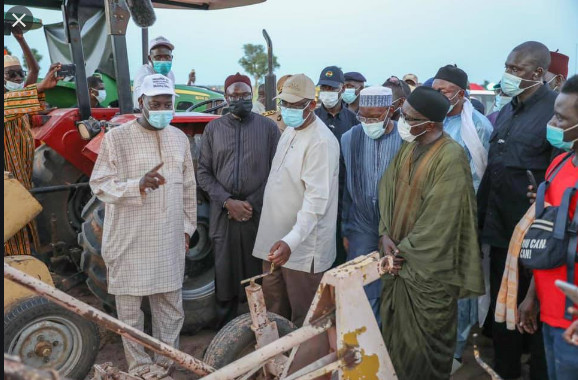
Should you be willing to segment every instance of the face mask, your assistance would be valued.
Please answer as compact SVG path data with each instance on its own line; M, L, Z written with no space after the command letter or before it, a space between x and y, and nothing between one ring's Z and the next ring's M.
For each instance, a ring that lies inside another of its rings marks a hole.
M512 97L510 97L502 95L496 95L493 110L493 112L499 111L512 100Z
M503 93L510 97L514 97L519 95L526 90L542 83L541 81L537 81L527 80L526 81L534 82L534 84L528 87L524 88L520 88L520 85L523 79L512 74L504 72L501 82L501 89Z
M284 122L287 126L293 128L297 128L304 124L306 118L303 115L304 110L308 107L309 103L302 109L295 109L291 108L281 107L281 115Z
M354 88L346 88L343 94L342 93L342 98L345 103L350 104L352 103L356 100L358 96L356 93L356 89Z
M241 118L242 119L249 115L252 109L253 105L252 100L239 100L237 101L233 101L229 103L229 108L231 113Z
M169 125L173 118L174 114L174 110L160 110L156 111L150 110L145 106L143 108L148 112L143 112L144 117L148 121L150 125L159 130L161 130L165 128Z
M20 83L19 83L8 81L5 80L5 88L9 91L15 91L24 88L24 81L23 81Z
M459 90L455 95L450 98L449 99L450 103L450 107L447 113L448 114L452 112L452 111L459 101L459 98L455 103L451 103L453 99L454 99L458 96L459 92Z
M375 140L379 138L384 135L385 131L385 122L369 123L367 123L361 122L363 130L368 137Z
M427 131L428 130L424 130L421 134L417 135L412 135L410 131L411 131L411 128L419 126L427 123L430 121L426 121L422 123L415 125L412 126L406 122L405 117L402 115L399 120L397 126L399 135L403 140L408 142L412 142L418 137L426 133Z
M547 126L547 139L552 146L561 150L570 151L573 147L574 144L578 139L568 142L564 141L564 135L565 131L568 131L578 127L578 124L575 125L565 130L561 128L553 126L549 124Z
M319 93L319 97L323 104L326 108L332 108L336 106L339 100L340 96L339 97L339 92L323 91Z
M106 90L98 90L98 93L95 97L98 102L101 103L106 99L107 93L106 95Z
M167 75L170 71L172 66L172 61L153 61L153 67L154 71L163 75Z

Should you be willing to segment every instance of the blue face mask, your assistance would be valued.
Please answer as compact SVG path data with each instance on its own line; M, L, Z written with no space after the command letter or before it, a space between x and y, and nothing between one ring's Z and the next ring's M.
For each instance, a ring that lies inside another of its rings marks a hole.
M306 118L303 115L304 110L308 107L310 103L307 103L304 108L300 109L296 109L284 107L280 107L281 109L281 115L284 122L288 127L295 128L299 128L304 123Z
M143 109L147 111L142 113L145 118L149 123L152 126L156 129L161 130L165 128L169 125L173 118L174 114L174 110L159 110L157 111L153 110L149 110L145 105Z
M549 124L547 126L547 139L552 146L565 151L569 151L573 148L574 144L578 140L574 140L569 142L564 141L564 133L577 127L578 127L578 124L577 124L565 130L561 128L553 126Z
M357 98L358 96L356 93L356 89L354 88L346 88L344 91L343 95L342 93L342 98L345 103L350 104L354 102Z
M163 75L167 75L170 71L172 67L172 61L153 61L153 67L154 71L158 73Z

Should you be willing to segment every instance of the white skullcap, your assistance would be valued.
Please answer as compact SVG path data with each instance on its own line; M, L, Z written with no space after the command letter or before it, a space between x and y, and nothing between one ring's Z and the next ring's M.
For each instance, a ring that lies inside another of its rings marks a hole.
M378 85L364 88L360 93L360 98L359 107L387 107L391 106L392 102L392 89Z

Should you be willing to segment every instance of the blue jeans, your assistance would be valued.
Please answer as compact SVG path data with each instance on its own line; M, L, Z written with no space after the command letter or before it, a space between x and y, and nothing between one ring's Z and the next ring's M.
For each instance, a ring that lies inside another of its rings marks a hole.
M578 346L574 346L567 343L562 336L564 329L550 326L544 322L542 331L545 349L548 373L549 380L578 380Z
M458 299L458 312L457 335L457 341L454 356L456 358L461 359L462 355L467 344L469 334L472 328L478 321L478 301L477 297L470 297L472 298Z

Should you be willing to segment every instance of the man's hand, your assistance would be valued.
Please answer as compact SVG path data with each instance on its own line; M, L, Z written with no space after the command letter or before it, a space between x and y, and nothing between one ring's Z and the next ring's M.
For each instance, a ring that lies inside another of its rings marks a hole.
M139 189L142 195L146 194L148 188L149 189L154 190L158 188L166 183L166 181L164 177L157 172L165 163L161 163L155 167L150 171L145 174L141 179L139 183Z
M387 235L383 235L380 241L381 245L381 250L385 255L389 254L393 254L394 255L399 253L399 250L395 244Z
M228 199L226 202L225 207L227 210L231 219L234 219L235 221L242 222L248 221L252 217L253 211L252 206L248 202L244 201L236 200L232 199Z
M281 240L273 245L268 256L268 260L272 263L279 267L285 264L289 259L291 252L291 250L287 243Z
M37 91L41 93L49 89L53 88L57 85L58 81L64 79L63 77L56 77L57 71L61 69L61 63L55 63L50 66L49 71L46 76L37 86Z
M380 266L382 270L389 274L396 276L398 275L400 271L405 260L400 256L388 254L381 259Z
M578 320L576 320L564 331L563 336L564 340L569 344L576 346L578 346Z
M530 204L532 204L535 202L536 198L536 189L531 185L529 185L528 188L527 197L529 200Z
M343 245L346 252L349 252L349 243L348 239L349 238L343 237Z
M190 246L190 237L186 232L185 235L185 254L189 254L188 253Z
M18 42L24 40L23 32L20 26L18 25L13 27L12 28L12 34Z
M531 296L527 296L522 303L518 306L518 314L516 324L518 331L523 334L523 333L534 334L538 329L538 309L537 300Z

